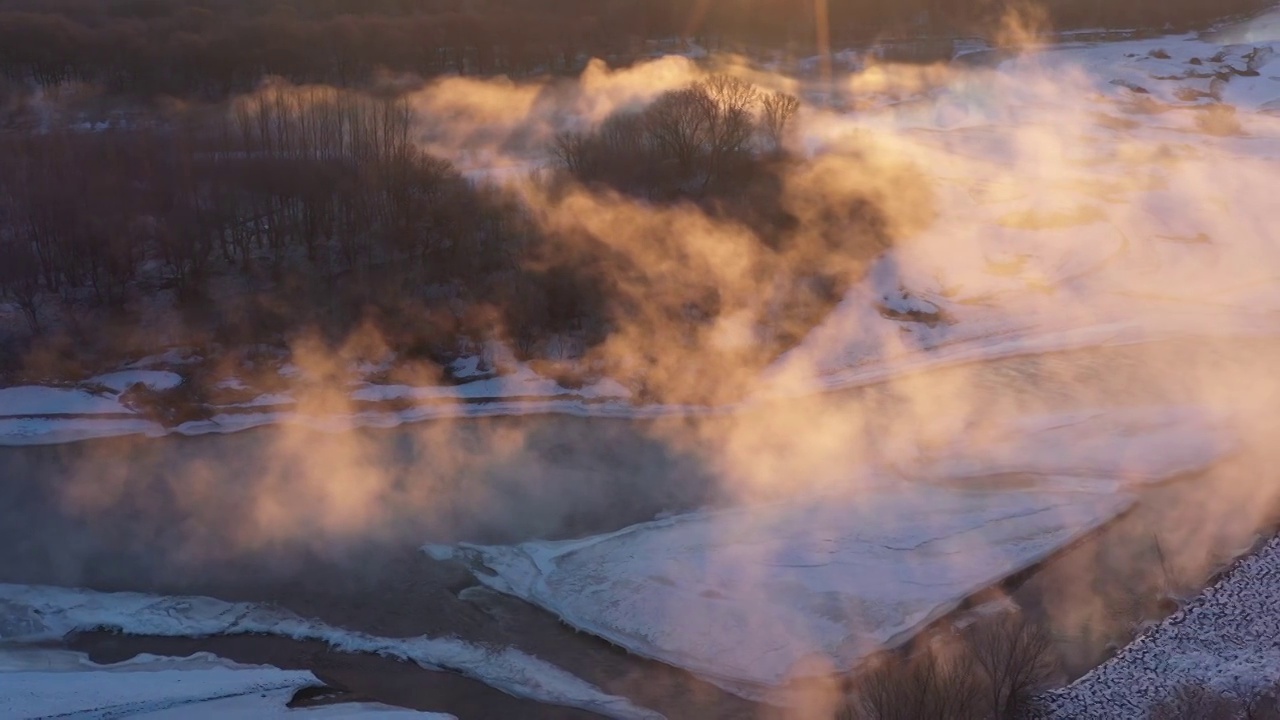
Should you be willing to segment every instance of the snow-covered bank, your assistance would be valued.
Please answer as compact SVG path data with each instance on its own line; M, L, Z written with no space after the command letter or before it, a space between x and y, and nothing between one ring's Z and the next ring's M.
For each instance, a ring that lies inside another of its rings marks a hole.
M1180 687L1210 688L1242 700L1280 684L1280 605L1280 538L1275 538L1256 553L1239 561L1225 576L1182 609L1068 687L1041 696L1042 707L1032 717L1078 720L1146 716L1153 706L1172 697Z
M377 654L413 662L429 669L445 669L470 677L510 694L550 704L584 709L614 718L652 720L661 716L606 693L553 665L510 648L487 648L450 638L385 638L351 631L300 617L282 609L248 603L230 603L206 597L162 597L133 593L101 593L88 590L35 586L0 585L0 644L58 640L73 631L112 628L127 634L184 637L257 633L295 639L326 642L341 651Z
M786 701L777 691L804 674L851 670L872 652L904 642L937 618L957 608L968 597L1041 560L1124 512L1135 500L1125 481L1150 482L1208 465L1230 449L1229 437L1203 413L1191 408L1152 408L1031 418L1015 423L978 446L945 447L898 471L921 479L909 480L873 468L849 469L849 490L782 503L694 513L637 525L614 533L579 540L500 546L426 547L428 554L468 560L480 582L543 607L569 624L642 655L685 668L745 698ZM1019 472L1016 480L990 484L991 476Z
M50 445L102 438L137 435L159 438L169 435L194 436L231 433L267 426L291 425L340 434L358 428L387 428L440 419L556 414L592 418L637 419L736 413L770 401L865 386L911 373L1013 357L1098 347L1115 347L1191 337L1269 337L1280 333L1280 317L1209 312L1143 320L1131 318L1082 325L1069 329L1022 327L997 320L960 325L935 345L922 344L914 349L901 345L903 334L920 331L909 323L883 319L872 309L845 302L860 319L852 321L840 309L803 345L782 357L762 375L759 389L740 402L718 406L635 403L617 382L607 379L579 390L566 389L549 379L535 379L526 368L519 384L500 386L489 380L476 382L485 392L462 386L360 385L353 390L348 411L317 415L297 408L293 395L282 393L264 395L254 402L208 407L212 416L168 427L121 403L116 395L95 395L85 390L28 386L0 389L0 446ZM836 329L852 325L861 328L856 335ZM541 384L543 392L528 392L533 384ZM493 388L505 386L508 396Z
M123 394L137 383L156 391L172 390L183 383L178 373L155 370L126 370L93 378L73 387L20 386L0 389L0 446L42 445L128 435L159 437L171 434L189 436L240 431L268 425L293 424L340 433L357 427L390 427L431 419L553 413L611 417L641 417L680 412L682 408L663 406L635 406L630 401L631 391L607 377L576 388L566 388L555 380L540 376L525 364L512 362L506 374L484 376L454 385L414 385L351 381L346 393L348 411L319 415L298 409L298 397L292 392L261 393L249 400L199 406L207 418L168 426L151 418L145 409L133 407L122 400ZM221 389L248 390L242 382L235 378L220 383ZM280 369L282 377L295 378L302 374L294 366L286 366ZM467 358L474 365L478 357Z
M287 704L298 689L322 685L310 672L241 665L204 654L181 659L144 656L110 666L91 663L81 654L62 651L0 648L0 715L11 720L31 720L54 717L97 718L145 718L151 720L214 720L233 716L266 720L289 717L304 720L449 720L454 716L405 710L369 703L345 704L289 710Z

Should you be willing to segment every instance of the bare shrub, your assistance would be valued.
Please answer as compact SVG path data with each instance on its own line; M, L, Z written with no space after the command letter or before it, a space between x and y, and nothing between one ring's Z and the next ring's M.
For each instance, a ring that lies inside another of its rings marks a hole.
M1039 690L1053 671L1052 640L1044 628L1020 614L1009 613L986 619L971 626L965 632L966 647L983 676L990 714L997 718L1015 718L1023 711L1035 692Z
M853 680L849 702L836 716L842 720L913 720L920 717L938 720L965 720L1017 718L1028 709L1033 694L1042 688L1053 669L1052 641L1042 627L1018 614L1004 614L980 620L955 636L930 638L904 657L890 652L868 663L868 668Z
M855 679L850 702L838 716L843 720L916 720L920 718L931 718L939 720L978 720L983 717L983 690L973 655L964 648L950 643L930 643L926 647L906 657L887 655L874 662L872 667Z
M774 152L781 152L787 129L800 107L800 101L794 96L779 91L762 96L760 102L763 128L769 140Z
M614 114L592 133L564 133L555 140L551 151L561 166L580 181L608 183L612 188L653 198L671 195L703 194L711 188L742 185L741 181L758 175L754 139L762 135L776 138L773 147L778 148L787 123L798 107L798 101L788 96L768 96L767 106L756 86L739 78L719 73L685 87L663 93L643 111Z
M1216 136L1234 136L1242 133L1242 128L1234 106L1222 104L1213 104L1199 110L1196 119L1196 126L1203 133Z

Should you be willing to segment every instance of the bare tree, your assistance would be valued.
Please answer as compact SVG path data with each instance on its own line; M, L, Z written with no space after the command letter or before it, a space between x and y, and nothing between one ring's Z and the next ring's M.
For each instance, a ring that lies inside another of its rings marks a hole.
M26 318L32 334L39 334L42 329L39 310L43 291L40 280L39 261L29 242L19 238L14 238L0 245L0 297L8 296L19 306Z
M796 97L780 91L762 95L760 102L762 118L762 125L768 137L774 152L781 152L788 127L800 108L800 102Z
M982 689L972 654L953 643L930 643L905 658L892 654L886 654L854 680L850 702L840 714L841 720L917 720L921 718L940 720L978 720L983 717Z
M693 170L697 159L705 152L705 146L714 120L715 108L707 94L700 87L692 87L666 92L651 105L645 113L647 130L662 151L677 162L682 172L687 173Z
M965 633L966 645L980 671L985 675L991 710L996 718L1015 718L1024 708L1025 704L1047 679L1054 667L1051 653L1052 641L1045 630L1019 613L1005 613L993 618L986 618L969 627Z
M721 178L731 160L746 155L755 129L755 107L759 99L759 92L755 86L739 78L723 74L715 74L696 84L693 88L706 98L705 105L707 116L705 126L706 170L702 187L706 188Z
M572 174L579 175L586 169L586 154L589 148L590 136L585 133L572 131L558 133L553 142L552 154L561 165Z

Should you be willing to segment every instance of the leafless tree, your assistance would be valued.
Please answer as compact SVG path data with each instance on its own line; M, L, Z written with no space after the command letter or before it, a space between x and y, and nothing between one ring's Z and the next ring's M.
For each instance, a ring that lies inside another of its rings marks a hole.
M905 658L889 653L872 663L871 668L855 678L849 704L842 713L844 720L916 720L923 718L942 720L978 720L983 717L982 689L973 656L961 648L948 643L931 644Z
M1054 668L1052 653L1052 640L1043 628L1019 613L1003 613L995 617L983 618L969 627L964 634L965 643L977 666L984 676L991 709L996 719L1015 718L1035 692L1040 689Z
M760 102L762 118L762 125L768 137L771 146L776 153L782 150L788 127L800 108L800 102L796 97L780 91L762 95Z
M678 163L681 171L687 173L694 170L695 163L704 152L715 116L715 109L711 99L697 86L665 93L649 107L645 114L647 130L664 153Z
M710 185L726 169L727 161L745 154L755 130L755 106L759 99L759 92L755 86L739 78L723 74L709 76L694 87L708 98L709 119L706 132L707 138L708 167L703 187Z

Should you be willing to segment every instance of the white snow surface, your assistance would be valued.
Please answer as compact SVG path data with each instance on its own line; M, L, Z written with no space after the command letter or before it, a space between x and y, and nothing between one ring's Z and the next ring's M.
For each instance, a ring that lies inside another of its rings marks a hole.
M1042 695L1040 709L1031 716L1037 720L1048 719L1079 720L1145 717L1151 707L1185 686L1213 688L1243 700L1280 682L1280 540L1275 537L1256 553L1242 559L1226 575L1183 608L1127 646L1115 656L1065 688Z
M452 670L490 685L509 694L551 704L581 708L613 718L649 720L662 717L619 697L609 695L558 667L511 648L487 648L452 638L389 638L368 635L300 617L283 609L250 603L231 603L207 597L164 597L134 593L102 593L84 589L0 584L0 644L55 641L74 631L109 627L133 635L191 637L256 633L295 639L326 642L340 651L377 654L414 662L426 668Z
M117 414L130 412L112 396L94 394L88 391L79 389L30 386L0 388L0 417L10 417L40 415L72 415Z
M851 490L775 504L694 513L641 524L611 534L570 541L540 541L511 546L425 547L430 555L468 560L480 581L545 608L567 623L637 653L690 670L743 697L762 700L800 674L813 658L826 658L825 670L848 671L875 650L901 643L975 593L1039 561L1126 510L1136 501L1126 481L1145 482L1204 467L1232 448L1231 436L1205 411L1189 407L1149 407L1026 418L985 434L977 450L968 446L942 447L894 475L877 469L850 470Z
M566 396L587 400L603 398L618 399L630 398L631 393L619 383L610 379L604 379L578 389L565 388L553 380L540 376L527 366L520 364L512 373L469 382L454 386L435 386L419 387L404 385L386 385L366 383L352 393L351 398L358 401L425 400L451 399L460 400L517 398L552 398Z
M919 234L903 239L825 321L767 372L761 395L815 392L864 383L927 367L1047 351L1143 342L1175 337L1274 335L1280 303L1280 259L1275 251L1274 200L1269 191L1280 168L1280 123L1264 111L1280 104L1279 11L1243 27L1225 30L1213 40L1182 36L1109 43L1064 43L1004 60L993 68L959 72L903 101L896 100L857 114L814 112L802 143L813 154L837 152L856 135L910 158L930 172L938 221ZM877 306L942 312L944 321L929 323L882 316ZM1240 128L1215 134L1200 126L1208 107L1237 119ZM891 70L850 80L855 95L881 81Z
M170 371L150 370L126 370L98 376L91 379L90 383L104 386L118 393L125 391L136 384L140 384L150 389L159 391L173 389L182 384L183 380L179 374Z
M143 655L122 663L101 666L91 662L82 654L64 651L0 649L0 716L12 720L58 717L89 718L144 718L148 720L213 720L231 717L254 718L298 718L302 720L349 720L369 718L380 720L450 720L451 715L399 709L372 703L346 704L289 710L286 705L298 688L323 685L309 672L235 664L204 653L185 658L167 658Z

